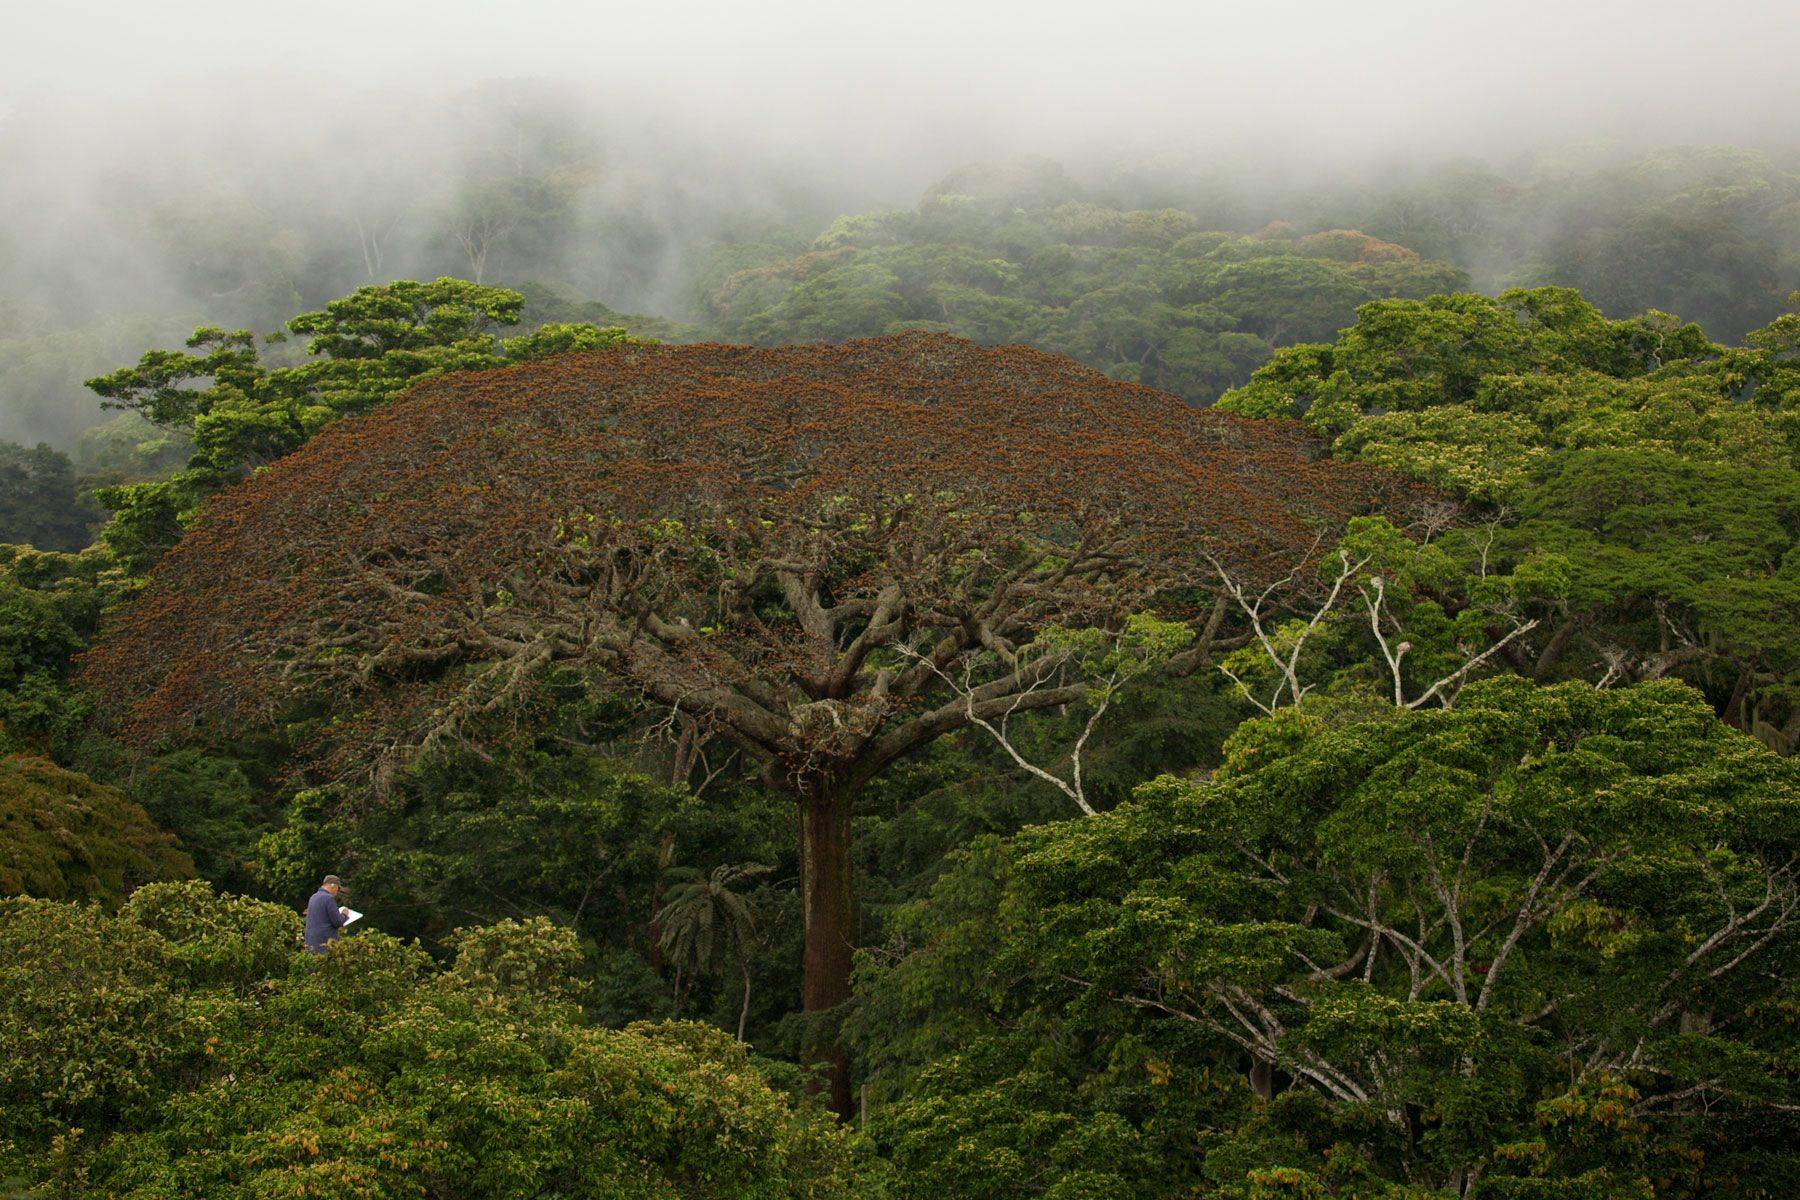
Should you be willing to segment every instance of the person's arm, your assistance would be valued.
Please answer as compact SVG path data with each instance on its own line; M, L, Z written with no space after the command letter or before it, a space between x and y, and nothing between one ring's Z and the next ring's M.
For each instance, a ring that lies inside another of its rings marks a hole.
M328 911L328 920L334 928L342 928L346 923L345 908L337 904L334 897L332 905Z

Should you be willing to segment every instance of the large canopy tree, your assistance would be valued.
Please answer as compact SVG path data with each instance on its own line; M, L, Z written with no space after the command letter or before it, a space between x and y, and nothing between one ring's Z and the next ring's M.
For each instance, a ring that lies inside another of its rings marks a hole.
M1282 570L1348 515L1397 500L1396 489L1366 469L1317 459L1302 428L1196 411L1165 394L1113 381L1058 357L1020 348L985 349L942 335L908 334L825 348L635 347L432 381L388 409L329 428L306 447L216 501L88 658L88 677L107 691L112 716L148 738L201 722L273 722L329 710L311 746L316 760L349 772L456 742L493 714L527 712L536 686L558 670L599 674L733 742L800 810L806 938L804 1008L826 1011L848 997L853 934L849 844L852 796L885 766L963 725L1084 700L1074 640L1039 637L1054 627L1117 627L1131 611L1205 609L1201 556ZM840 1058L833 1091L848 1105L848 1077Z

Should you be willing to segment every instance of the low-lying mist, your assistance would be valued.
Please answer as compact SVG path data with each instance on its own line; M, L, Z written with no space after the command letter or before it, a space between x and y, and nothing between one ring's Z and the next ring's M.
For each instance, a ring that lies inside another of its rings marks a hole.
M622 313L653 314L711 334L708 293L734 268L803 252L842 214L915 206L928 189L974 189L991 209L1084 202L1122 210L1180 208L1206 228L1248 233L1282 220L1301 232L1354 227L1461 268L1478 289L1552 280L1600 287L1605 308L1704 304L1710 333L1731 338L1768 316L1800 263L1799 116L1782 95L1800 36L1781 4L1730 3L1701 17L1670 4L1525 5L1456 13L1409 0L1350 11L1323 5L1116 4L1103 11L1026 4L916 5L888 15L814 3L759 9L680 4L649 14L604 5L328 4L278 16L191 2L130 15L82 3L12 17L0 86L0 438L67 444L102 415L80 380L208 324L264 330L368 282L449 274L512 286L532 282ZM1615 257L1623 243L1691 257L1719 293L1744 293L1741 313L1672 281L1594 283L1581 265ZM1027 163L1025 170L955 174L980 162Z

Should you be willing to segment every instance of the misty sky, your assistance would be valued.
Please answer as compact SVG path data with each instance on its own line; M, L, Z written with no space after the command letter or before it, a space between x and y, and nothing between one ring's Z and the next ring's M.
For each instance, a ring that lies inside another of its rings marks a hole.
M914 204L924 188L964 163L1032 155L1054 157L1091 182L1125 170L1197 162L1225 189L1273 179L1318 189L1467 160L1506 173L1529 159L1589 166L1668 146L1730 144L1800 161L1800 0L1650 0L1095 2L960 0L593 3L589 0L319 0L309 4L260 0L0 0L0 436L68 443L102 413L81 381L206 322L279 324L289 314L376 279L463 270L443 249L445 214L465 191L474 160L508 138L502 107L515 103L552 116L602 169L586 184L556 282L627 311L694 319L694 247L779 227L804 242L840 213ZM364 270L360 235L404 213L383 261ZM1246 215L1251 229L1284 211Z
M8 0L0 60L0 103L97 108L124 122L142 119L165 105L298 122L319 102L363 103L374 121L398 91L430 97L487 77L548 77L644 106L643 122L707 125L741 145L806 146L856 161L947 151L947 159L1001 148L1059 153L1096 141L1198 136L1216 141L1271 139L1298 153L1478 153L1554 137L1779 144L1796 129L1800 10L1791 0L1571 0L1168 3L940 2L593 3L580 0L331 0L308 4L169 0L154 5L72 0L54 4Z

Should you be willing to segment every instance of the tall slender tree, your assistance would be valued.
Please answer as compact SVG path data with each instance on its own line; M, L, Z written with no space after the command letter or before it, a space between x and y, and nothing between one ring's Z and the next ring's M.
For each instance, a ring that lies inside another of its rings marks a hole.
M744 1040L751 997L750 955L756 932L756 913L750 901L737 889L769 872L766 865L751 863L737 866L723 864L706 875L693 868L674 868L670 873L673 885L657 915L660 948L676 966L678 980L684 973L690 981L701 974L718 971L735 958L742 972L743 992L737 1031L738 1040ZM677 983L678 1005L684 988Z

